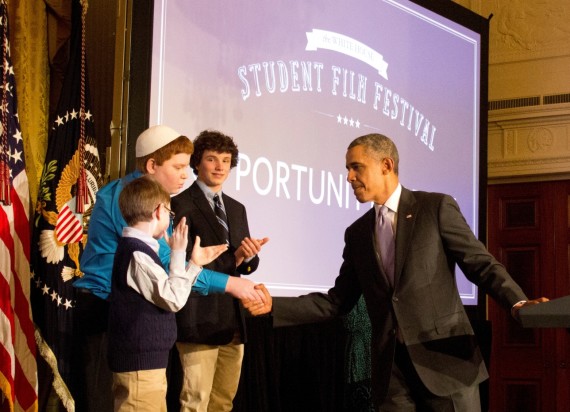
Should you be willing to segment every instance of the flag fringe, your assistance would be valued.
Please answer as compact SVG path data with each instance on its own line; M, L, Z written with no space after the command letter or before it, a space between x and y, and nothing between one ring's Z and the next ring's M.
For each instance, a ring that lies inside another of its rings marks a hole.
M53 373L54 377L52 385L67 412L75 412L75 402L67 386L61 376L58 369L56 356L43 338L40 330L36 326L35 331L35 338L38 350L43 359L48 363Z
M12 396L11 387L10 383L6 377L0 371L0 392L1 396L0 399L0 406L5 402L7 402L9 406L9 412L14 412L14 405L12 401Z

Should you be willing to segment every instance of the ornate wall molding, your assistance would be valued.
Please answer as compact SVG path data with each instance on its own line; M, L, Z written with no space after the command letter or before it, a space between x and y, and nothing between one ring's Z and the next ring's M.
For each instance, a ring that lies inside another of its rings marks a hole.
M524 0L496 0L485 6L494 9L489 11L494 14L490 26L490 50L492 50L490 57L490 64L536 59L549 58L559 56L568 56L570 52L570 2L557 0L544 0L539 2Z
M532 180L542 180L565 179L570 178L570 104L564 104L553 107L535 107L494 111L489 113L488 138L488 176L489 182L506 178L515 179L523 177Z

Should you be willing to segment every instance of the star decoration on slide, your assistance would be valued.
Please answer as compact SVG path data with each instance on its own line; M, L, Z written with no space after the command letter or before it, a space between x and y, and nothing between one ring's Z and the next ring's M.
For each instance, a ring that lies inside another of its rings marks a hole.
M337 117L337 123L348 127L355 128L359 129L361 124L359 120L358 119L354 119L351 117L343 116L339 113Z

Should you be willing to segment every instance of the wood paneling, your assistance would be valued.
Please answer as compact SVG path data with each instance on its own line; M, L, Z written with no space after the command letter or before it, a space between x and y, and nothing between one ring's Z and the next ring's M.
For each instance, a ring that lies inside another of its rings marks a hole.
M490 252L500 260L531 299L543 296L554 298L570 294L568 278L569 270L569 207L570 181L498 185L489 186L488 228L488 243ZM568 411L570 384L568 369L568 358L570 350L570 332L563 329L546 328L524 329L503 309L490 300L488 313L492 326L493 339L490 366L490 411Z

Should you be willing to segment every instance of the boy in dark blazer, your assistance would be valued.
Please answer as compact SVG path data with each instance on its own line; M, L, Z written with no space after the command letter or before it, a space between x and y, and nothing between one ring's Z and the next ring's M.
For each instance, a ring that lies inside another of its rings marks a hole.
M186 305L177 314L178 337L177 346L184 374L180 397L181 411L231 411L239 381L246 337L245 324L239 301L229 296L203 296L192 293ZM232 138L217 131L205 130L194 141L194 152L189 163L198 179L187 189L172 199L172 206L177 218L186 217L189 228L188 254L196 237L200 237L202 246L224 243L229 244L229 249L206 267L233 276L248 275L257 269L259 262L257 255L268 239L256 239L250 237L245 206L222 192L222 185L238 162L238 150Z
M347 178L359 203L373 202L375 206L346 229L342 265L334 286L326 294L314 293L295 298L274 298L272 304L274 326L284 326L324 320L337 315L348 313L363 294L372 326L371 350L373 398L378 411L480 411L478 386L488 375L477 341L459 296L454 271L456 263L469 280L517 317L519 307L548 300L544 297L530 302L505 269L473 234L454 199L448 195L409 190L401 186L398 177L399 156L395 144L385 135L372 134L358 137L349 145L346 156ZM393 233L393 251L391 255L381 245L385 232L377 233L377 226L384 219L388 219ZM267 304L243 302L253 315L263 314L271 311L271 300L266 289L260 286L266 295ZM386 217L378 215L385 205L388 209ZM392 262L386 269L385 261Z

